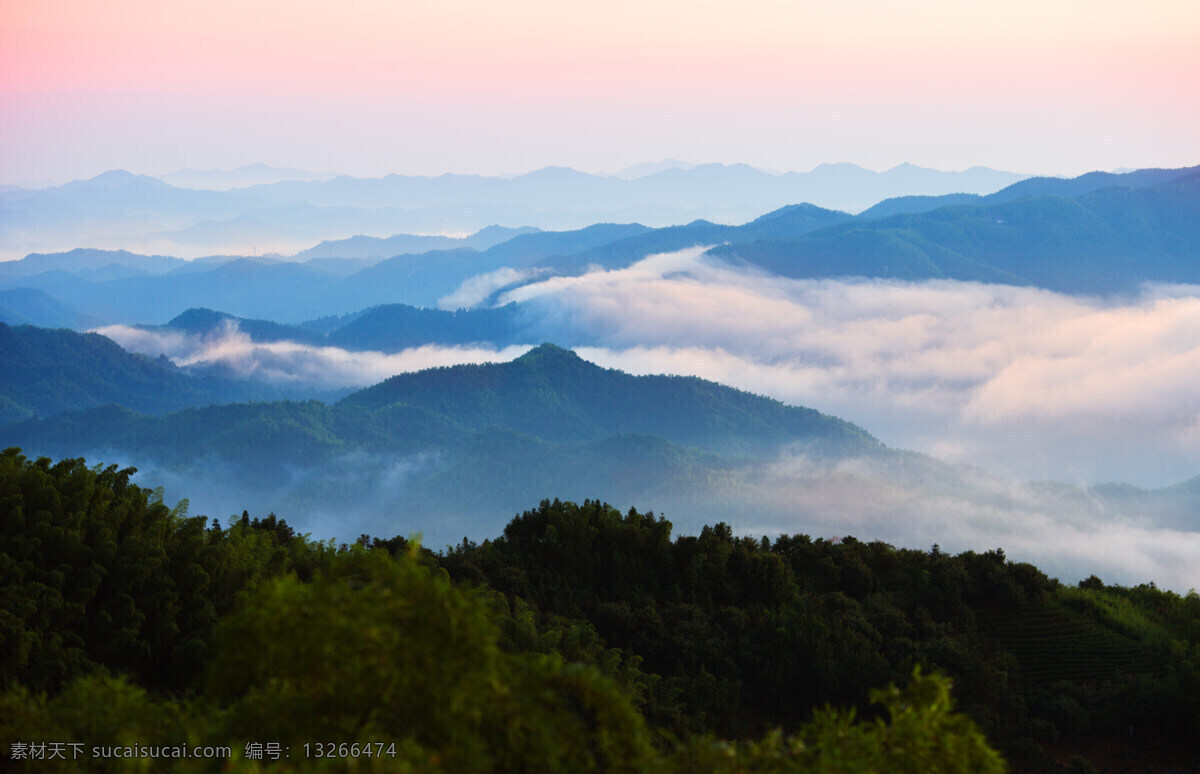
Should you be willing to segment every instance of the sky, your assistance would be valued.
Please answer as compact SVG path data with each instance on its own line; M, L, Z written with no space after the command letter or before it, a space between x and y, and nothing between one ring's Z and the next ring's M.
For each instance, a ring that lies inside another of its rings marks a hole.
M1165 0L1136 4L1121 0L1015 0L985 5L954 0L849 0L845 2L620 0L603 3L360 0L340 3L116 0L103 3L0 1L0 184L63 182L118 168L150 174L258 163L358 175L468 173L511 175L554 164L600 173L670 157L696 162L742 162L777 170L807 170L820 163L846 161L881 170L905 162L949 170L981 165L1031 174L1077 174L1093 169L1194 165L1200 157L1200 50L1200 6L1191 0Z

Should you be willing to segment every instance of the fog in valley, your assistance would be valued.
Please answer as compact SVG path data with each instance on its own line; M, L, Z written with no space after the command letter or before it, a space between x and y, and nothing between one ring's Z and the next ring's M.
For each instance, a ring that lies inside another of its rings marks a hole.
M804 532L828 538L850 535L924 549L936 541L946 550L998 548L1073 582L1093 571L1116 583L1145 582L1183 590L1200 584L1192 558L1200 551L1200 534L1189 487L1166 489L1200 471L1200 430L1194 385L1200 377L1200 298L1193 287L1148 286L1134 296L1102 298L1068 296L1032 288L945 281L785 280L717 261L698 248L646 258L627 268L532 280L495 294L495 277L464 282L462 297L490 295L492 304L519 303L523 346L425 346L394 353L360 352L288 342L253 342L234 325L205 336L114 326L100 331L131 350L170 357L178 366L222 366L241 376L331 388L368 386L393 374L435 366L510 360L543 340L569 346L587 361L636 374L691 374L859 423L890 448L920 453L867 459L817 460L796 449L772 462L744 460L691 486L586 474L534 495L519 481L485 505L457 492L437 492L437 455L401 460L354 456L331 468L291 471L270 487L236 486L217 461L170 473L138 461L145 483L166 485L169 497L191 497L193 510L225 517L244 508L276 511L319 536L422 532L431 547L496 536L510 516L543 497L592 498L667 514L683 532L723 519L747 535ZM1141 487L1096 487L1108 481Z

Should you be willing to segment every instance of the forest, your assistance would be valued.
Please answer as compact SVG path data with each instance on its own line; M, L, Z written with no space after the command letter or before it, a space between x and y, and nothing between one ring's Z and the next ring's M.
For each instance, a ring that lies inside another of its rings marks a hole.
M850 537L740 536L720 522L691 535L674 535L670 521L632 508L625 514L601 502L544 502L514 517L495 539L432 550L413 536L361 536L352 542L314 541L274 514L232 516L223 523L130 482L134 469L76 459L30 459L13 447L0 455L0 754L19 771L594 771L811 772L1167 771L1196 765L1200 728L1200 595L1113 586L1094 576L1068 586L996 549L982 553L903 549ZM224 759L171 755L197 747L229 748Z

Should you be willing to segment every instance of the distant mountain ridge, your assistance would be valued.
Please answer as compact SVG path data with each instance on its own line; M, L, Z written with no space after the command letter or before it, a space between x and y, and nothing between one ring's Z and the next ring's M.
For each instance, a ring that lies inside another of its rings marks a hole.
M857 217L807 204L786 205L734 227L702 220L658 229L635 223L598 223L577 230L522 233L481 251L466 247L398 255L367 265L368 259L313 258L303 264L271 258L215 258L190 263L164 257L90 251L38 257L0 267L0 288L35 288L82 315L118 323L163 323L191 307L216 308L238 317L298 324L310 319L344 316L374 306L398 303L421 307L485 304L506 288L555 275L578 275L590 267L621 268L650 254L715 244L709 255L788 277L874 277L913 281L937 278L1036 286L1065 293L1130 292L1145 282L1199 282L1200 270L1196 180L1200 167L1177 170L1145 170L1119 175L1098 173L1071 180L1039 179L1023 181L987 197L910 197L887 202ZM1044 191L1085 191L1067 196Z
M842 223L794 239L767 240L717 247L710 254L728 260L740 260L779 275L793 277L886 277L910 281L939 278L1035 286L1064 293L1105 293L1133 291L1143 282L1200 283L1200 168L1169 171L1151 170L1137 187L1112 187L1105 184L1123 176L1093 176L1087 181L1042 181L983 199L981 204L948 206L924 212ZM1021 191L1097 186L1102 186L1076 197L1025 193Z
M86 272L94 273L115 266L132 268L144 273L163 273L186 265L187 261L175 257L160 255L140 255L124 250L105 250L77 248L64 253L43 254L32 253L17 261L0 262L0 281L32 276L51 271L63 271L75 274Z
M295 254L292 259L302 261L314 258L367 258L381 260L403 254L412 254L463 247L483 251L523 234L536 233L541 229L530 227L511 228L499 226L490 226L467 237L457 238L437 236L394 235L386 238L363 236L357 236L342 240L326 241Z
M934 195L955 192L990 193L1026 176L978 168L951 173L905 165L877 173L851 164L822 165L808 172L768 173L743 164L670 164L653 172L629 177L594 175L562 167L549 167L509 178L451 174L433 177L393 175L376 178L332 177L280 179L246 187L217 190L177 187L157 179L118 170L48 189L0 189L0 257L15 258L30 252L51 252L81 245L149 252L168 251L190 259L206 253L297 252L320 242L360 235L473 232L490 225L572 231L595 222L634 221L661 226L701 219L732 224L791 203L806 201L828 208L858 211L886 198L907 194ZM179 183L203 181L194 176L167 177Z
M509 178L449 174L433 177L390 175L378 178L355 178L343 176L328 181L294 182L252 187L240 193L276 203L303 201L320 205L381 206L407 207L502 203L533 207L566 206L572 209L612 209L624 207L662 205L693 207L722 203L768 208L806 200L820 206L857 211L890 196L905 193L948 193L947 189L981 193L995 191L1027 176L977 167L961 172L946 172L904 164L879 173L851 164L822 164L808 172L767 173L744 164L712 164L674 165L649 174L624 179L592 175L563 167L549 167Z
M83 329L100 325L102 321L58 301L40 290L29 288L17 288L6 290L0 290L0 321L9 325L29 325L45 328L56 328Z
M859 219L879 218L897 214L915 214L934 210L944 206L961 205L994 204L1013 201L1026 196L1077 196L1113 187L1136 189L1159 185L1180 179L1200 170L1199 166L1189 168L1169 169L1153 168L1116 173L1092 172L1073 178L1029 177L988 195L957 193L934 196L905 196L887 199L860 213Z
M291 180L313 180L330 179L336 175L332 173L318 173L299 169L276 167L260 163L243 165L233 169L210 169L206 170L184 169L170 173L155 175L159 179L175 187L212 190L225 190Z
M257 344L288 341L307 345L337 347L350 351L398 352L408 348L429 345L447 346L484 343L502 346L521 343L517 308L514 303L505 307L452 311L422 308L399 304L389 304L372 307L342 318L323 318L296 325L286 325L267 320L243 318L205 308L188 309L164 325L141 325L136 327L148 331L177 331L201 337L219 337L233 328Z

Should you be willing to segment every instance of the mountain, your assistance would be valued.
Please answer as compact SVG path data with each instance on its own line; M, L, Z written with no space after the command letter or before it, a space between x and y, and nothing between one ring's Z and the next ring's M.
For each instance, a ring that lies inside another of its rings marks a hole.
M339 429L338 423L350 417L384 417L399 413L441 418L435 423L473 433L501 428L551 443L596 441L625 434L656 436L669 442L723 453L763 455L797 442L834 453L878 448L878 443L861 428L810 409L791 406L693 377L633 376L591 364L570 351L545 343L511 362L447 367L400 375L350 395L330 407L320 409L324 430L315 435L337 445L382 444L385 436L348 428L359 419ZM17 365L22 357L31 362L27 370L49 369L56 373L66 370L70 362L86 363L98 381L108 384L122 379L99 376L118 369L139 370L161 381L168 379L156 361L127 353L100 335L4 327L6 363ZM263 405L264 417L312 416L311 402ZM190 439L226 431L210 414L183 433ZM136 437L137 430L115 432L108 426L91 438L92 443ZM172 414L160 421L181 430L188 418ZM53 434L57 419L25 427ZM250 421L258 409L245 407L238 422ZM174 381L184 391L186 376ZM75 419L86 426L86 412ZM205 411L193 411L189 416L199 418ZM205 443L206 454L218 449ZM110 398L102 402L133 403ZM457 440L438 438L444 444ZM236 456L246 450L229 450Z
M1092 172L1073 178L1032 177L1015 183L989 195L957 193L934 196L904 196L887 199L860 213L858 219L881 218L904 213L912 214L931 211L945 206L962 205L993 204L1012 201L1028 196L1078 196L1113 187L1135 189L1159 185L1176 180L1200 169L1196 167L1180 169L1155 169L1133 170L1118 173Z
M165 190L173 187L153 177L132 173L125 170L112 170L100 174L88 179L71 181L55 188L55 192L59 194L89 189L97 189L113 191L118 191L133 185L142 186L152 189Z
M561 167L550 167L505 179L457 174L428 177L394 175L364 179L345 176L326 181L278 183L246 189L238 194L273 203L304 202L324 206L423 208L504 204L540 210L558 209L615 211L627 208L717 208L772 209L795 201L809 201L824 207L859 211L885 198L906 194L934 195L957 192L991 193L1027 176L981 168L949 173L905 164L880 173L850 164L821 165L808 172L768 173L743 164L669 164L643 175L642 166L617 176L592 175Z
M464 247L452 250L437 250L415 255L397 255L351 275L335 286L325 288L323 298L341 298L339 312L378 304L399 303L423 307L435 307L470 278L508 267L520 269L529 267L554 256L567 255L650 230L638 224L597 224L583 229L571 231L543 231L521 234L481 252Z
M633 376L586 362L573 352L546 343L509 363L458 366L399 375L343 398L338 405L376 410L393 405L415 406L450 416L464 426L481 429L497 426L549 441L570 442L599 440L616 434L635 433L656 436L672 442L725 453L767 454L792 441L820 439L821 446L858 448L875 442L864 430L810 409L797 408L692 377Z
M26 227L32 223L58 220L60 229L76 218L103 220L108 222L135 223L139 216L143 218L184 213L192 217L203 217L221 213L237 214L240 202L223 193L177 188L152 177L115 170L84 180L76 180L53 188L11 191L0 194L0 202L12 220L7 222L14 227Z
M20 419L52 416L61 412L85 409L106 404L119 404L141 413L156 414L174 411L190 406L277 396L278 392L232 382L191 379L164 358L154 359L125 351L113 341L98 334L83 334L65 330L50 330L28 326L13 327L0 323L0 371L5 375L0 384L0 422L11 422Z
M554 274L577 274L592 266L621 268L647 255L699 245L716 245L709 254L790 277L866 276L914 280L937 278L1030 285L1070 293L1123 292L1149 281L1199 282L1196 170L1149 170L1144 174L1084 176L1086 181L1037 181L962 204L938 206L943 200L898 200L858 217L808 204L783 206L735 227L702 220L656 229L639 224L596 224L581 229L520 234L482 251L467 247L397 255L364 268L353 259L312 259L302 264L271 258L218 257L194 261L82 251L78 261L64 256L29 257L7 278L0 264L0 287L38 287L55 300L86 315L116 323L163 323L190 307L210 307L241 318L268 319L290 324L396 303L420 307L476 306L506 286ZM1073 189L1115 181L1131 181L1136 187L1109 187L1074 196L1021 194L1042 184ZM119 261L128 271L99 263ZM19 274L33 268L45 269L35 276ZM888 215L889 208L910 211Z
M1033 177L1017 182L983 198L986 203L1008 202L1027 196L1077 196L1115 187L1137 189L1159 186L1200 172L1200 166L1174 169L1151 168L1119 173L1097 171L1071 178Z
M101 320L60 302L40 290L29 288L17 288L8 290L0 290L0 321L9 325L31 325L46 328L68 328L78 330L95 327L102 324Z
M326 340L329 345L351 350L368 350L390 352L429 344L456 345L486 342L499 346L519 343L517 306L513 304L498 308L450 311L420 308L399 304L390 304L370 308L330 332Z
M716 247L711 252L714 256L748 263L788 277L868 276L915 280L938 278L1030 285L1066 293L1104 293L1130 291L1145 282L1200 283L1200 170L1176 170L1174 179L1151 186L1105 188L1077 196L1003 196L999 202L943 207L929 212L899 215L866 221L859 219L820 230L798 239L762 241Z
M0 257L66 249L81 245L152 252L168 251L190 259L206 253L297 252L325 240L338 241L354 235L429 234L475 231L487 225L572 230L597 222L642 222L659 227L701 219L734 224L791 203L808 202L828 208L857 212L883 199L906 194L935 195L958 192L991 193L1025 176L977 168L956 173L904 165L879 173L849 164L823 165L808 172L769 173L743 164L704 164L693 166L672 163L629 179L585 173L562 167L551 167L508 178L471 175L354 177L279 180L222 191L175 186L154 178L117 171L51 188L0 190ZM400 248L391 255L430 248L426 246ZM178 183L196 184L202 181L166 176Z
M342 318L327 318L297 326L281 324L266 320L244 318L205 308L188 309L164 325L141 325L136 327L148 331L173 331L211 339L227 335L233 328L256 343L291 342L317 347L328 346L354 351L397 352L408 348L429 345L456 345L484 343L502 346L520 343L517 306L451 311L413 307L401 304L388 304L369 308Z
M887 217L899 214L914 214L932 211L946 206L961 205L972 205L980 203L984 198L976 194L963 194L959 193L936 196L906 196L890 198L879 203L858 214L857 219L861 221Z
M138 326L147 330L164 330L177 331L201 336L218 335L235 326L239 332L248 335L251 341L260 342L291 341L318 346L326 343L325 337L306 328L284 325L267 320L247 319L204 308L190 308L162 326Z
M400 234L385 238L364 236L356 236L340 240L325 241L311 248L296 253L292 258L302 261L318 258L368 258L376 261L403 254L411 254L467 247L477 250L486 250L519 235L540 231L532 227L511 228L492 225L467 237L455 238L440 236L423 236Z
M72 278L42 287L56 299L114 323L164 323L191 307L215 307L241 317L299 321L328 313L328 304L323 300L337 276L306 265L270 259L237 258L208 264L187 263L164 275L135 277L95 282ZM338 303L335 311L345 311ZM355 304L359 308L370 304Z
M35 284L57 280L67 276L90 280L114 279L119 277L162 274L187 264L182 259L160 255L141 255L122 250L77 249L68 252L47 254L32 253L19 260L0 262L0 285L9 286Z
M47 189L0 192L0 258L17 258L27 253L59 250L77 246L121 248L146 251L163 249L149 237L159 232L185 228L199 221L235 217L241 214L246 204L219 192L175 188L153 178L117 171Z
M332 173L317 173L305 170L277 167L258 163L245 165L230 170L218 169L200 170L186 169L155 176L160 180L175 187L214 190L225 190L292 180L314 180L329 179L336 176Z
M572 497L588 493L621 500L634 493L673 500L701 498L741 470L763 464L782 449L801 451L813 458L884 453L883 447L861 428L829 416L694 378L630 375L598 367L552 345L544 345L509 363L434 369L395 377L329 406L316 401L261 403L195 408L155 417L114 405L0 426L0 446L18 445L32 455L74 456L106 449L110 458L135 459L161 481L185 481L205 494L204 507L217 511L233 502L283 509L303 520L334 513L341 524L367 522L396 530L410 518L438 518L437 536L464 534L506 518L521 501L536 501L560 491Z
M247 253L261 246L275 246L287 243L294 238L286 228L251 214L243 214L232 218L203 220L179 229L160 232L153 235L176 244L197 247L206 250L217 250L245 248Z
M700 220L685 225L649 230L576 253L547 258L537 262L542 266L564 273L580 272L591 266L610 268L621 268L651 254L675 251L691 247L724 243L742 243L757 240L797 237L822 228L851 220L851 215L838 211L828 210L809 204L785 206L739 226L727 226Z
M124 324L162 324L189 308L215 308L237 317L275 320L291 323L394 303L433 308L469 278L505 267L527 267L552 256L566 255L651 230L638 224L598 224L574 231L521 233L482 252L468 247L394 256L368 266L355 266L352 259L311 259L302 263L266 257L215 256L189 261L171 258L92 250L31 257L13 264L6 281L6 264L0 263L0 287L36 286L61 303L97 318ZM139 269L114 277L94 269L106 261ZM494 229L476 235L480 244L506 235L507 231Z
M648 162L632 165L610 175L625 180L630 180L670 169L680 169L687 170L695 167L696 165L674 159L667 159L660 162Z
M623 224L603 223L572 231L544 232L519 236L485 251L486 261L491 265L522 268L538 264L547 264L552 257L573 255L605 245L649 233L654 230L640 224Z

